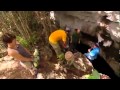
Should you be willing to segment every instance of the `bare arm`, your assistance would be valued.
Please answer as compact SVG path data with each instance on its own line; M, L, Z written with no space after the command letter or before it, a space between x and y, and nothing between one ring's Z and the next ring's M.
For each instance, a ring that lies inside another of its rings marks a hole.
M88 52L92 51L90 50L92 49L88 49Z
M63 47L66 48L66 42L63 41Z
M92 47L88 49L88 53L89 52L94 48Z
M62 37L63 45L64 48L66 48L66 42L67 36L66 35Z
M11 50L9 53L9 55L16 59L16 60L27 61L32 61L32 58L28 58L24 57L21 55L15 50Z

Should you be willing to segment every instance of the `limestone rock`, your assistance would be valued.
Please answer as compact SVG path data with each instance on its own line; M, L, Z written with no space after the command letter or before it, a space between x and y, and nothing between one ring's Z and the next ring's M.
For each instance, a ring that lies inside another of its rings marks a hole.
M110 36L114 42L113 45L113 47L110 47L108 50L107 47L105 51L101 49L101 53L102 52L100 56L102 56L107 62L107 59L112 57L116 59L114 60L117 64L117 66L118 68L119 62L117 61L119 61L118 52L120 48L120 11L65 11L67 12L63 11L55 11L55 15L56 19L60 24L60 27L63 28L66 26L69 26L70 27L72 31L76 28L80 28L81 30L81 32L83 32L89 35L94 37L94 38L98 39L95 37L96 33L95 27L97 26L99 21L102 16L107 15L108 15L108 19L112 21L112 23L108 25L107 30L107 31L110 35ZM113 63L108 63L111 67L116 73L116 74L120 76L119 73L120 73L120 69L116 68L115 69L116 65L115 67L113 60L112 62L111 59L109 60ZM87 45L89 45L90 40L89 37L84 36L82 39L81 37L81 43L83 43ZM106 44L110 45L111 43L109 42ZM88 38L86 39L84 39L84 37ZM94 42L93 40L92 42Z
M33 77L30 72L21 66L20 65L18 61L10 60L12 61L4 61L0 62L0 79L32 79Z
M42 73L38 73L37 75L37 79L44 79L43 74Z
M52 51L49 47L45 46L42 46L40 49L40 57L45 60L49 60L52 56Z

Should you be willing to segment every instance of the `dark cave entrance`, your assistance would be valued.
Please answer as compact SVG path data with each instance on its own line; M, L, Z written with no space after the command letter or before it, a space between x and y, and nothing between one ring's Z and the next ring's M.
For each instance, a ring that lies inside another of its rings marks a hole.
M98 70L98 72L108 75L111 79L119 79L119 77L115 75L114 71L112 69L102 57L98 56L98 58L97 59L93 61L93 65L96 70ZM80 43L77 47L77 50L81 52L83 54L87 52L90 47L84 44Z

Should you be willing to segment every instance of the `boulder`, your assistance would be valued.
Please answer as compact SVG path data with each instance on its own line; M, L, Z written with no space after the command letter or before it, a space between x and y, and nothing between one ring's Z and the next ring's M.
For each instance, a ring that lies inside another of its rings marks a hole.
M82 38L81 39L81 43L83 43L87 45L89 45L89 42L95 42L95 40L90 39L90 37L89 36L91 36L97 40L96 35L96 29L95 29L98 24L99 20L100 20L101 16L106 15L108 15L108 19L112 21L108 26L107 31L107 33L109 33L111 38L113 41L114 42L112 46L108 48L109 47L102 48L101 46L101 52L103 52L100 56L104 58L107 62L108 58L111 62L113 62L113 60L110 58L114 58L114 61L115 62L117 63L117 67L120 67L119 64L120 60L119 58L120 54L119 56L120 42L120 11L65 11L67 12L63 11L55 11L55 16L57 21L59 22L60 26L60 27L64 29L65 26L71 27L72 33L75 28L80 28L83 33L90 35L88 36L83 35L85 36ZM114 71L115 71L116 75L120 77L119 72L120 74L120 70L116 68L114 68L114 63L112 63L108 63ZM109 45L110 43L108 42L107 44Z
M25 68L20 65L18 61L10 60L12 61L4 61L0 62L0 79L33 79L33 77L30 72L30 71L25 69Z

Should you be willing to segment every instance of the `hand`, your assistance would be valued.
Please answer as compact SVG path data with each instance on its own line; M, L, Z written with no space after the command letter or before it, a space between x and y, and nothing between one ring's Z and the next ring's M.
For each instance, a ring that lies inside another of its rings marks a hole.
M101 74L100 77L100 79L110 79L110 77L104 74Z
M80 44L80 40L79 39L78 44Z
M34 61L34 57L32 57L31 59L32 63Z
M66 48L66 44L64 42L62 46L64 47L62 48Z
M88 52L92 51L90 50L92 49L88 49Z
M62 44L63 48L67 48L65 47L67 46L63 45Z
M67 45L66 48L69 48L69 45Z

